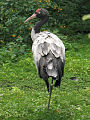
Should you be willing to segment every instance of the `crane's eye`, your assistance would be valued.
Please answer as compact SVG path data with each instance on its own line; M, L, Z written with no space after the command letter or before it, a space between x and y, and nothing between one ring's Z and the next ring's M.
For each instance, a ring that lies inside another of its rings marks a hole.
M40 14L40 12L37 12L37 14Z

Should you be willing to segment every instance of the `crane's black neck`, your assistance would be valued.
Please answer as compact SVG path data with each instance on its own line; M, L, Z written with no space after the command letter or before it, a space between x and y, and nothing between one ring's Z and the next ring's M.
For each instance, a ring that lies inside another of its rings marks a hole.
M45 16L45 17L35 24L34 28L35 32L35 34L38 33L40 33L40 30L43 25L48 21L49 17L50 16Z

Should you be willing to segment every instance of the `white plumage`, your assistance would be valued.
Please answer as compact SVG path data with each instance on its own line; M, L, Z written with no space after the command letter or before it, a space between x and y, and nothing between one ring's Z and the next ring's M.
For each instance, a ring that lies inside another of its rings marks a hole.
M44 56L49 55L47 54L51 51L56 58L59 58L60 57L63 63L65 59L65 47L62 41L54 34L46 31L38 33L35 34L34 28L33 30L32 28L31 37L33 41L32 49L34 60L37 70L38 70L38 64L41 57ZM52 73L52 71L47 71L49 72L49 76L51 76L56 77L57 75L57 73L56 72ZM49 69L53 68L53 64L51 63L50 63L47 65ZM42 49L45 47L43 43L48 43L49 47L48 45L47 49ZM53 75L50 75L51 74Z

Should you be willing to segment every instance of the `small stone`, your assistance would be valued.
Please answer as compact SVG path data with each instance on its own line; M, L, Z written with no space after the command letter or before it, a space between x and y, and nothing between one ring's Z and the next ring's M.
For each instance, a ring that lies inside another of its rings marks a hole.
M74 77L72 77L69 79L76 81L78 81L78 78Z

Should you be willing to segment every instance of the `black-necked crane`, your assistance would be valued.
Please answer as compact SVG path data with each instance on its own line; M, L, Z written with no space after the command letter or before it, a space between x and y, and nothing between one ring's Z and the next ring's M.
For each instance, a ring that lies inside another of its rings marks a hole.
M42 78L45 82L47 87L48 93L49 91L49 83L48 78L51 77L52 79L51 85L50 88L50 92L48 106L48 110L49 108L51 96L53 85L53 80L57 80L55 82L55 87L60 86L62 75L63 77L64 72L65 56L65 47L62 41L54 34L46 31L40 32L40 30L42 26L43 25L47 22L49 18L49 14L47 10L43 8L39 8L41 9L37 9L33 15L24 21L26 22L34 18L40 18L40 21L36 23L34 27L32 29L31 33L31 37L33 41L32 49L34 60L38 73L41 79Z

